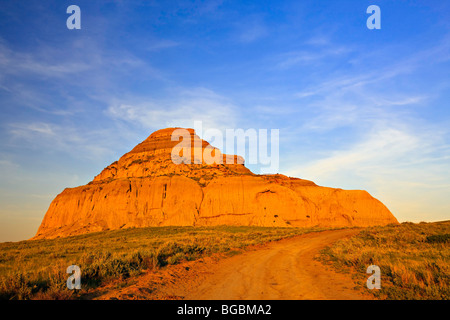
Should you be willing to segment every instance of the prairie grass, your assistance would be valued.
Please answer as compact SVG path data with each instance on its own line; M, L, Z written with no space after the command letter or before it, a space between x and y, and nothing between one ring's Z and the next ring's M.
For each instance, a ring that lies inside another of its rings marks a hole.
M382 227L372 227L365 229L353 237L339 241L322 251L321 259L326 261L342 272L356 271L356 279L359 288L363 288L381 299L404 300L450 300L450 221L441 222L416 224L408 222L397 225L393 225ZM366 281L369 276L366 272L368 265L378 265L381 270L381 290L374 289L370 290L366 288Z
M123 229L55 239L0 243L0 299L79 299L90 289L136 276L146 271L150 271L183 261L193 260L216 253L235 254L246 247L306 233L323 230L318 228L299 229L293 228L244 227L220 226L216 227L158 227ZM64 273L69 265L78 265L81 270L82 290L68 290L65 285L69 274Z

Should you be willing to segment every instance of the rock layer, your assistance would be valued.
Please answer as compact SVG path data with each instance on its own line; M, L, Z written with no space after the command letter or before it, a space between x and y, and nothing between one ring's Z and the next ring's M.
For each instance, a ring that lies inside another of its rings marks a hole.
M53 200L40 226L34 239L61 237L105 230L135 227L160 226L201 226L228 225L294 227L327 226L337 227L344 226L361 226L384 225L398 222L389 210L380 202L365 191L357 190L345 190L318 186L311 181L279 175L256 175L246 168L242 157L222 154L207 142L199 138L192 129L187 129L193 146L190 153L191 164L176 164L172 161L171 152L179 142L171 139L173 131L178 128L169 128L156 131L132 150L106 168L87 185L74 188L67 188ZM223 159L223 163L207 164L197 156L206 150Z

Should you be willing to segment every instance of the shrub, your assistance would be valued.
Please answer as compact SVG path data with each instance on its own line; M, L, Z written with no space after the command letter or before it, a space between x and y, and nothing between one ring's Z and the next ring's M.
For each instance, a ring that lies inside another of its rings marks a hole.
M28 280L24 274L20 272L2 278L0 284L0 298L3 299L9 299L7 300L14 299L23 300L30 299L32 291L31 286Z
M446 243L450 241L450 234L440 234L436 235L431 235L426 237L426 242L431 243Z

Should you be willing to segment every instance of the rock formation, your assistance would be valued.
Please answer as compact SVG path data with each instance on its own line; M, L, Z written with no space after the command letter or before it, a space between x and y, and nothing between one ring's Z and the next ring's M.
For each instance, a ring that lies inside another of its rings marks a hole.
M107 167L88 184L74 188L67 188L53 200L40 226L34 239L61 237L111 229L154 226L201 226L224 225L295 227L326 226L366 226L398 223L396 219L384 205L365 191L336 189L318 186L310 181L278 174L270 175L256 175L244 166L244 160L238 156L222 155L223 159L232 160L219 164L208 165L200 160L190 164L175 164L171 157L172 149L180 142L171 140L172 133L176 128L158 130L118 160ZM211 148L213 154L219 151L197 136L193 129L188 129L194 147L203 149ZM190 155L194 161L195 149Z

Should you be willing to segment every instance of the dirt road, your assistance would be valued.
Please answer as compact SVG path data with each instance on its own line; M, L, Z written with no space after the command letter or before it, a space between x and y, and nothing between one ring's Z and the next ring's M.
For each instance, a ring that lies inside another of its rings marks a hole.
M220 300L224 299L235 300L251 300L280 299L291 300L314 299L326 300L347 299L371 299L368 295L354 289L355 285L350 275L337 273L314 259L321 249L340 239L356 234L359 230L345 229L311 233L275 242L233 257L217 260L207 259L172 267L140 279L137 283L118 292L108 294L99 298L104 299L112 298L125 299L177 299Z
M290 300L309 299L361 299L362 297L356 294L353 283L349 277L334 273L328 270L319 262L314 260L314 256L318 254L321 249L337 240L350 235L356 234L356 230L340 230L334 231L308 234L298 237L273 243L262 249L233 257L223 262L216 272L203 282L197 289L186 295L186 299L286 299Z

